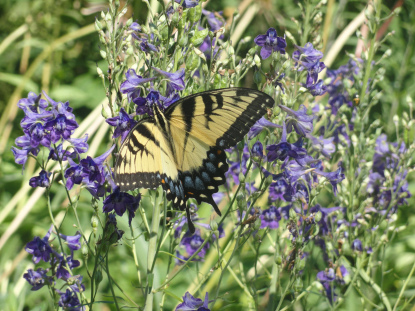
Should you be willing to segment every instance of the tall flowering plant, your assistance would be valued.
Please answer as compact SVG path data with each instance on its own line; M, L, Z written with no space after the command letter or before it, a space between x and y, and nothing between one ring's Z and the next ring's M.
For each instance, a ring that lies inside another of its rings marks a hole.
M110 147L99 157L88 156L88 137L74 138L78 124L69 102L56 102L46 94L31 93L17 103L25 115L21 122L23 134L12 149L17 164L24 166L29 156L35 158L40 168L40 173L29 180L30 186L45 188L52 225L43 238L37 237L27 243L26 249L35 264L44 263L42 267L28 270L23 276L34 291L48 287L55 306L70 310L96 309L99 295L110 296L114 307L120 309L125 306L149 310L212 310L229 306L235 301L251 309L288 310L295 304L312 302L320 309L340 309L352 289L365 281L386 309L392 308L388 297L373 279L374 263L382 259L382 247L396 232L397 211L406 206L409 196L407 177L413 167L414 142L406 139L411 129L404 125L414 120L396 120L396 129L405 133L394 141L368 120L371 108L381 98L376 87L383 73L373 69L377 46L363 58L351 57L346 64L337 69L326 68L318 35L321 2L316 5L310 2L303 8L313 22L304 26L313 31L298 29L302 44L293 44L294 37L272 27L252 40L231 42L222 13L203 10L201 2L186 1L169 1L159 13L152 12L148 23L122 19L127 10L116 2L94 22L103 47L101 55L108 65L107 70L97 69L108 99L102 108L102 116L111 128ZM253 71L254 87L274 97L275 106L252 127L244 141L227 151L229 166L226 183L214 197L223 214L221 219L206 206L198 206L190 201L191 217L197 228L193 234L189 230L186 215L172 209L161 189L123 192L114 184L113 164L120 144L135 125L144 117L152 117L154 104L163 111L179 99L198 92L243 85L243 78ZM51 186L65 187L69 207L75 214L78 221L73 237L65 235L50 204ZM119 276L111 273L114 267L128 260L134 261L136 290L133 299L120 284ZM77 207L86 189L91 203L91 227L86 229L77 215ZM116 245L129 251L121 263L110 260ZM252 45L245 56L236 53L245 41ZM359 101L352 99L359 92Z

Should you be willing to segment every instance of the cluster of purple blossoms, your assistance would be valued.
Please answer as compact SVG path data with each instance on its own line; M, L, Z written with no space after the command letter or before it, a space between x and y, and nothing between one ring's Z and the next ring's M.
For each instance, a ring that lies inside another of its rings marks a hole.
M317 278L323 286L327 297L331 305L336 301L338 296L335 292L336 285L341 286L346 284L345 278L347 278L349 274L348 270L342 265L337 267L336 271L331 267L323 271L318 272Z
M307 70L307 75L306 82L305 86L313 96L319 96L324 94L327 90L327 86L323 84L322 80L318 78L318 74L326 67L324 63L319 61L323 58L323 53L313 48L313 46L309 41L304 47L296 46L297 50L293 52L292 59L297 63L295 64L298 68L298 71L302 71Z
M196 229L195 233L192 234L190 231L186 231L181 240L179 246L184 250L186 255L184 255L180 252L176 250L176 264L180 265L189 260L190 257L196 254L192 261L199 261L203 260L205 256L207 251L210 247L210 243L207 242L198 253L197 251L204 242L200 229ZM182 229L187 222L187 217L183 215L175 224L175 229L174 234L175 238L180 238ZM196 222L199 220L194 212L192 215L192 220L196 226L203 228L207 230L212 230L211 226L207 224ZM218 226L219 237L214 234L212 236L213 242L218 238L220 238L224 237L224 231L222 225Z
M388 215L395 213L400 205L407 204L406 198L412 197L408 189L408 183L406 179L407 171L402 169L401 156L406 153L406 148L403 142L399 145L396 143L389 143L385 134L382 134L377 138L376 143L372 169L369 174L369 181L367 187L367 193L373 197L373 205L377 207L376 212L383 214L388 212ZM393 183L392 185L387 186L387 180L386 175L394 176ZM388 171L388 175L384 173Z
M208 307L209 302L210 302L208 298L208 292L206 292L205 298L204 302L202 299L193 297L189 292L186 292L184 296L181 298L183 298L183 302L178 305L175 310L176 311L211 311Z
M23 276L32 287L31 290L36 291L40 289L45 285L56 291L60 295L59 306L63 308L71 308L71 310L84 310L79 300L78 295L86 289L82 282L82 275L73 275L73 269L80 266L80 262L74 259L74 251L81 249L81 241L80 243L81 234L78 233L74 236L67 236L60 233L60 237L70 249L70 255L63 254L59 253L48 243L52 232L53 226L51 226L48 232L43 238L35 237L32 241L27 243L25 250L32 255L32 261L36 264L42 260L46 263L50 263L51 267L46 269L40 268L36 270L30 269ZM56 289L56 282L59 280L64 281L67 287L65 292Z
M68 103L56 102L45 94L46 100L41 98L41 95L30 92L27 98L19 99L18 106L23 111L25 115L21 122L24 135L17 138L15 142L17 147L12 147L12 151L15 157L15 162L24 166L29 156L37 157L41 146L49 149L49 155L48 160L63 161L70 159L78 159L80 155L88 150L87 137L76 139L70 137L78 126L71 108ZM31 187L48 187L50 184L49 178L52 173L42 170L39 176L31 178L30 182ZM63 145L64 141L68 142L68 147L64 149Z
M260 53L262 59L266 59L274 52L278 52L281 54L285 54L285 49L287 45L285 38L279 37L277 35L277 31L273 28L269 28L266 33L265 35L258 35L254 40L255 44L262 47Z

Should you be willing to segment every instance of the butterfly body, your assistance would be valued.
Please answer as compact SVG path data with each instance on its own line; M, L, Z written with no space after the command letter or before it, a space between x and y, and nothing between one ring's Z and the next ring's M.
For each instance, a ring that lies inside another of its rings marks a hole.
M163 112L156 104L152 106L153 117L141 120L130 132L124 141L120 149L115 168L115 181L122 191L132 190L136 188L155 188L161 184L166 193L166 198L172 202L174 207L181 210L186 209L190 227L193 232L189 211L186 207L186 203L189 198L195 198L199 204L205 202L211 204L220 216L221 212L211 196L218 191L218 187L226 182L225 173L228 169L225 149L233 146L242 139L256 121L266 113L267 108L271 108L274 102L271 97L259 91L242 88L231 88L204 92L188 96L174 103Z

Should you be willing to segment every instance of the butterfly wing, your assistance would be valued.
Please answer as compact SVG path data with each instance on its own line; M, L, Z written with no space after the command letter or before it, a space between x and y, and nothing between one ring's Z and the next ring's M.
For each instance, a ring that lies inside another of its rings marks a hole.
M164 135L153 120L146 119L139 122L130 132L124 141L120 149L115 168L115 181L122 191L132 190L138 188L156 188L164 181L165 177L169 175L169 179L176 180L178 176L178 171L169 144Z
M270 96L255 90L240 88L225 89L209 91L189 96L175 103L166 110L165 117L169 125L169 133L173 154L179 173L179 177L183 185L185 196L196 198L199 203L203 201L211 204L220 216L220 212L213 200L212 194L217 192L220 185L225 183L225 172L229 169L226 160L226 155L223 149L233 146L243 138L255 122L266 113L267 108L271 108L274 102Z

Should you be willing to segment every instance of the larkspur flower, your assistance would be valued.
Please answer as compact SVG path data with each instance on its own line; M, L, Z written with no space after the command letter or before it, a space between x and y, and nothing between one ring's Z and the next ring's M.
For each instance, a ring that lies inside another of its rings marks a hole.
M199 248L202 244L203 244L204 240L200 235L200 231L198 228L195 233L193 235L188 232L189 233L186 233L182 240L181 239L180 245L184 246L188 255L188 256L192 256ZM209 243L206 243L204 246L196 255L203 259L206 253L209 248Z
M60 298L58 304L60 307L73 311L78 311L85 310L85 307L81 306L77 294L69 289L66 289L66 292L62 292L58 291L59 295L60 293Z
M51 247L48 242L53 226L51 226L47 233L42 239L38 237L36 237L31 241L26 244L25 249L29 254L33 255L32 260L33 262L37 264L41 259L45 262L49 262L50 260L51 254L53 253L53 249Z
M208 292L206 292L205 299L203 302L202 299L196 298L193 296L188 292L186 292L184 296L182 297L184 301L180 304L179 304L175 310L176 311L211 311L208 307L209 300L208 299Z
M32 286L31 291L36 291L43 287L45 285L51 284L53 282L53 278L45 274L49 271L41 268L38 268L35 272L33 269L29 269L23 276L24 279Z
M269 187L269 196L271 201L275 201L279 199L281 200L285 200L284 195L288 189L289 186L288 183L282 175L281 177L271 183Z
M46 122L44 128L49 131L50 131L50 138L52 143L56 143L58 141L62 138L62 140L66 140L70 138L71 135L76 128L78 128L78 125L76 121L72 119L66 118L68 117L64 114L58 114L55 119L54 119L50 121Z
M72 138L68 139L68 141L71 145L71 146L78 155L85 153L88 151L89 147L87 142L88 138L88 134L85 134L84 137L78 138Z
M207 20L208 23L210 27L210 31L214 32L218 30L224 25L224 21L222 16L222 12L212 12L202 9L202 14L206 16Z
M24 170L25 164L27 161L28 156L31 154L35 156L38 154L39 150L39 148L19 149L15 147L12 147L11 150L13 153L15 159L15 163L18 164L22 165Z
M135 211L136 211L139 205L141 198L141 194L135 197L125 192L120 191L119 187L115 187L112 193L104 200L103 205L103 212L108 213L114 211L118 216L122 216L128 210L129 218L129 224L131 227L131 222L135 215Z
M81 184L84 178L88 176L86 172L85 173L82 166L77 164L73 161L71 159L67 159L70 165L70 167L66 169L64 175L66 179L66 186L68 190L71 190L75 184Z
M362 252L363 248L362 243L359 239L355 239L355 241L354 239L351 245L351 249L358 252Z
M300 64L300 71L306 69L313 68L313 66L323 58L323 54L322 52L315 49L314 48L312 43L309 42L305 44L304 48L299 46L294 46L298 49L297 50L293 52L292 58L298 63Z
M185 86L184 79L185 74L185 70L186 69L182 68L177 71L173 73L170 73L154 67L152 67L156 72L166 78L167 82L167 96L175 92L173 91L179 91L183 90Z
M56 276L58 279L67 280L72 276L70 272L67 269L68 266L70 270L80 266L80 262L78 260L74 260L73 257L73 253L71 250L71 256L66 256L66 260L64 255L55 258L54 264L57 268L56 269Z
M26 112L28 110L29 110L35 113L41 113L45 111L45 110L48 106L49 105L47 101L43 99L41 99L41 94L38 95L33 92L29 92L27 98L23 98L18 101L17 106L21 109Z
M199 0L175 0L175 2L181 4L184 9L191 8L197 6L199 4Z
M50 98L44 91L43 94L51 105L52 105L52 112L55 118L60 114L65 116L68 120L75 120L75 116L73 113L73 108L69 107L69 103L67 100L65 103L61 102L57 102Z
M323 176L327 178L332 186L334 194L335 195L337 195L337 184L341 182L341 181L345 179L345 175L343 174L343 170L341 164L340 162L336 171L326 173L319 170L315 170L315 174L316 173Z
M307 155L307 151L301 147L302 143L301 137L297 142L293 144L287 142L287 132L286 127L284 122L282 136L280 142L277 144L268 145L266 148L267 152L267 161L271 162L277 159L283 161L287 158L290 157L294 159L299 159L304 157Z
M105 181L105 177L103 173L103 163L110 154L114 148L115 146L114 144L112 147L100 156L97 157L93 159L89 156L86 157L88 158L82 159L80 162L81 167L82 165L82 170L83 174L86 174L89 182L97 181L97 182L101 184Z
M263 146L261 142L260 141L256 141L258 142L255 142L251 149L251 155L256 158L261 159L264 157L263 150Z
M140 93L141 90L139 86L145 83L153 80L157 78L154 77L150 78L144 78L141 76L137 75L136 71L134 69L130 69L125 73L126 79L125 81L121 83L120 87L120 91L125 94L127 94L129 101L133 101L135 98L139 97Z
M113 138L117 138L117 137L121 136L121 141L124 141L125 138L128 134L131 129L135 126L137 122L128 114L125 112L124 108L120 108L119 115L111 118L106 119L106 122L110 125L116 127L114 131Z
M64 151L63 146L63 144L62 143L56 146L51 146L48 158L56 161L67 161L68 159L68 157L73 157L76 155L66 149Z
M35 148L39 146L40 145L47 147L49 147L51 143L51 135L45 130L49 130L41 123L34 123L29 127L25 130L25 134L29 137L30 142L30 146L31 148Z
M314 115L307 115L307 108L303 105L296 111L289 108L283 105L278 105L283 111L287 112L287 116L285 122L287 128L287 132L290 134L293 128L298 134L302 136L306 136L306 134L310 134L313 130L313 123Z
M263 228L276 229L279 227L279 220L281 220L281 215L279 211L275 206L271 206L269 209L262 211L260 218L261 218L261 229Z
M248 139L250 140L255 137L264 129L268 127L275 128L282 128L282 126L275 124L269 121L263 117L261 117L251 128L248 133Z
M60 234L60 236L66 243L70 249L74 251L79 249L81 248L81 244L80 239L81 239L81 235L78 230L77 235L73 236L69 236L62 234Z
M327 158L330 158L330 155L335 152L336 148L334 142L333 144L334 138L334 137L329 138L325 139L322 137L317 138L309 134L305 135L311 142L311 146L314 151L320 154L320 153Z
M34 188L39 187L47 188L50 184L49 178L52 173L51 172L47 172L43 170L39 173L39 176L32 177L29 181L29 185Z
M287 45L286 42L285 38L279 37L277 35L277 31L273 28L269 28L265 35L258 35L254 40L254 41L257 45L262 47L260 54L262 58L263 59L267 59L272 53L277 51L282 54L285 54L285 49Z
M327 91L327 86L323 84L323 82L321 79L316 82L317 83L311 84L306 83L306 88L309 90L311 95L315 96L319 96L324 95Z

